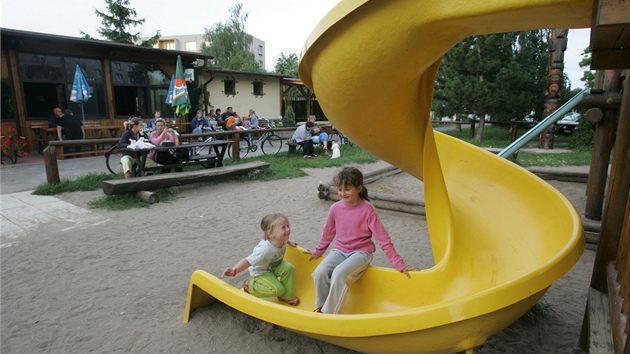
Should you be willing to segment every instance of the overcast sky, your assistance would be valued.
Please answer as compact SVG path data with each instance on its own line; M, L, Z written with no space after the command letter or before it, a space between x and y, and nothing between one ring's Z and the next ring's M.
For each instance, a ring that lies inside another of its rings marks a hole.
M239 2L243 3L243 11L249 14L246 31L266 43L266 69L271 71L280 53L299 53L311 31L324 15L337 4L340 0L182 0L178 2L161 0L130 0L130 6L136 10L138 18L146 18L143 28L136 28L142 37L151 37L157 29L164 36L205 33L205 29L219 22L224 23L229 17L229 9ZM83 0L79 1L57 0L3 0L2 5L1 27L52 34L80 37L81 30L98 39L97 29L101 24L101 19L95 15L95 9L106 13L105 0ZM577 63L581 60L580 54L589 44L590 30L571 30L569 34L568 49L565 55L565 73L570 79L574 88L583 86L579 79L583 74ZM172 8L175 3L181 5L176 9Z

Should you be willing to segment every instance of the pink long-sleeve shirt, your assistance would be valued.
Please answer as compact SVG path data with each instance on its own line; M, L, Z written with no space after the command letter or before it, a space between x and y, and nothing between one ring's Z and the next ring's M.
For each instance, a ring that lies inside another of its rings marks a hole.
M169 133L168 132L164 133L164 135L162 139L160 139L160 137L156 130L150 133L150 142L154 145L159 147L163 140L164 141L170 141L174 142L175 140L173 136ZM148 157L153 160L155 161L156 159L157 153L155 150L151 150L153 151L150 151Z
M373 205L362 199L358 204L353 206L348 204L343 201L338 201L331 206L329 212L322 234L316 249L312 252L312 256L316 258L320 257L326 250L330 244L336 237L336 241L333 247L347 253L355 251L363 251L373 253L376 249L375 243L372 240L372 236L376 240L385 254L389 261L397 270L402 271L406 266L405 262L395 249L388 234L379 218Z

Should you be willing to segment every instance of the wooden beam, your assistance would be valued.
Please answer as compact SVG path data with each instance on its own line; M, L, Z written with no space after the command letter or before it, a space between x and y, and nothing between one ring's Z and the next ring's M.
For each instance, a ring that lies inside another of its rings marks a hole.
M626 0L600 0L596 2L597 6L595 10L595 22L594 20L595 27L608 26L630 26L630 1Z
M138 191L143 190L152 190L195 183L221 179L227 177L245 173L251 171L268 167L269 163L257 161L248 163L217 168L164 174L126 179L102 181L103 191L107 196Z

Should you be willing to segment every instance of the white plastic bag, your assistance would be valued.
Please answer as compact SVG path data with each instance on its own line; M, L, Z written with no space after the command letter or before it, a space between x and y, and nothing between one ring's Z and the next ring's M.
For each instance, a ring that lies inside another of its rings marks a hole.
M144 139L144 137L140 137L137 141L133 139L130 139L130 143L128 146L129 149L150 149L155 147L156 146L152 144Z

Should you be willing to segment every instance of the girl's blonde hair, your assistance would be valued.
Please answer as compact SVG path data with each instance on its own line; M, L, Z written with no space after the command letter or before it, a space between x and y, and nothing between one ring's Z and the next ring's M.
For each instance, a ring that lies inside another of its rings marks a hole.
M275 225L280 219L284 219L288 221L288 218L283 214L277 213L273 213L275 214L271 214L264 216L261 222L260 226L264 234L264 239L267 240L269 239L269 235L273 229Z
M333 177L333 182L337 188L345 186L353 186L357 188L361 187L361 191L359 193L359 197L367 201L369 201L367 188L363 185L363 176L360 170L354 167L345 167Z

